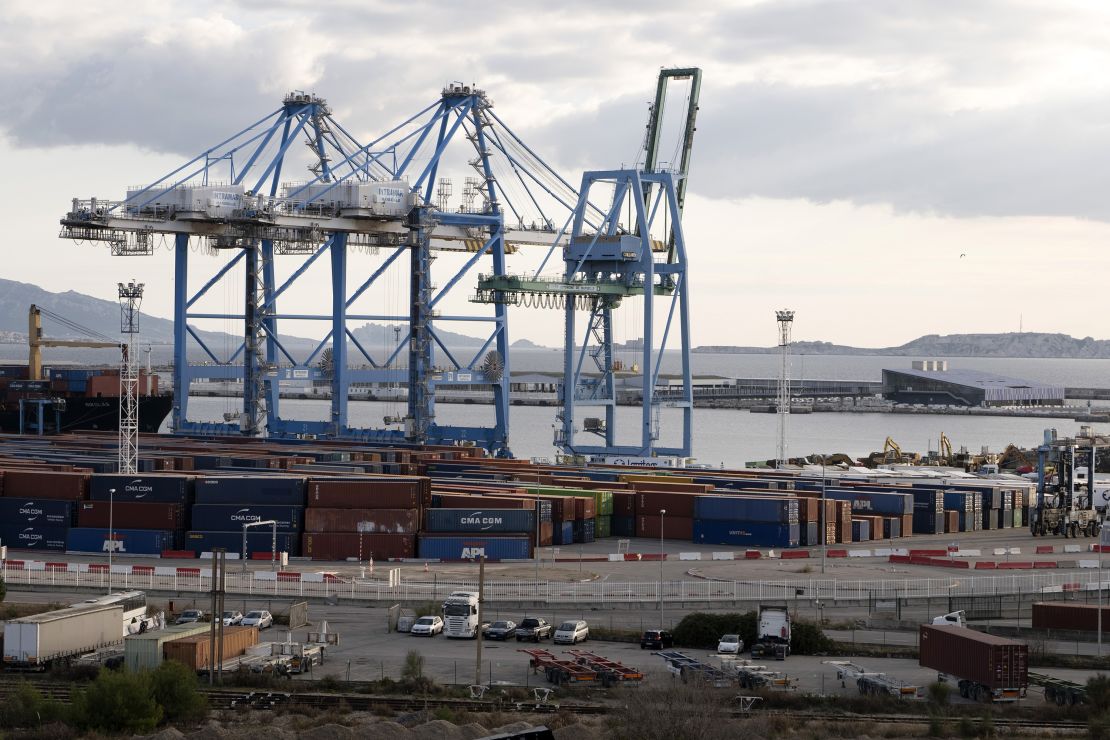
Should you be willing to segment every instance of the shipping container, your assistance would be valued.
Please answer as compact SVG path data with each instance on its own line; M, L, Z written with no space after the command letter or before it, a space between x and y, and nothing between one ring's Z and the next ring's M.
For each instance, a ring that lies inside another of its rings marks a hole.
M173 503L185 505L191 504L194 478L189 476L166 474L122 475L100 475L92 475L89 484L89 499L97 501L106 501L113 500L118 503L123 501Z
M211 636L207 632L170 641L163 643L163 655L165 660L176 660L195 671L207 670L211 665ZM228 626L224 628L222 655L225 661L242 655L258 642L258 627Z
M184 505L177 503L166 503L123 501L110 502L100 501L84 501L77 505L77 526L87 528L106 528L110 526L116 528L176 530L185 528Z
M693 518L688 517L672 516L668 508L666 515L661 516L657 513L653 515L637 515L636 520L636 537L649 537L657 539L662 535L664 539L692 541L693 537Z
M150 671L155 670L163 661L163 647L166 642L182 638L209 632L210 623L191 623L179 625L168 625L163 629L124 637L124 663L128 671L135 672L143 670Z
M62 551L66 549L66 539L69 528L46 525L0 522L0 543L12 549L29 550Z
M1033 629L1099 632L1099 606L1095 604L1068 602L1034 602L1032 609L1032 625ZM1102 606L1102 632L1110 632L1110 604Z
M243 529L236 531L186 531L182 548L199 554L221 548L230 553L243 554ZM271 527L258 527L247 530L247 557L254 553L271 553L273 549L273 533ZM292 556L301 556L301 537L296 533L278 531L276 542L277 552L285 552Z
M596 520L592 519L586 519L584 520L575 520L573 523L573 542L582 544L595 542L596 537Z
M851 541L856 543L869 541L871 538L870 521L856 518L852 520L852 537Z
M799 524L785 524L739 521L705 520L693 520L693 543L701 545L726 545L740 547L766 547L787 548L799 546Z
M4 472L2 493L4 497L31 499L43 499L77 501L87 497L89 476L87 473L28 470L6 469Z
M73 523L74 502L64 500L38 499L0 498L0 526L47 526L69 528Z
M935 513L930 510L924 510L920 511L915 511L912 521L912 532L915 534L941 534L945 533L946 525L946 518L944 513Z
M500 536L423 534L418 537L418 557L448 561L459 561L474 560L483 557L488 561L497 561L511 559L531 559L533 552L532 538L525 536Z
M30 667L43 667L54 661L93 651L122 642L123 607L119 605L106 605L100 606L80 605L41 614L9 620L5 624L3 639L3 660L6 668Z
M112 529L110 538L108 528L70 528L66 538L66 551L78 553L101 553L111 551L117 554L144 555L155 555L160 556L163 551L175 549L176 544L173 532L164 530Z
M425 528L427 532L460 533L478 532L499 533L532 533L536 527L534 511L518 509L427 509L425 513Z
M847 489L827 489L824 496L828 499L846 501L851 502L853 513L869 514L892 516L900 516L906 514L912 514L914 510L914 499L910 494L872 492Z
M298 532L303 530L303 507L288 505L237 504L223 505L198 503L191 508L191 528L198 531L230 531L250 523L265 521L276 521L278 532Z
M195 499L197 504L240 504L263 505L277 507L301 507L305 505L305 481L304 477L277 475L259 476L208 476L195 480Z
M698 496L693 494L685 493L640 492L635 496L637 517L652 516L658 516L661 510L665 510L668 516L683 518L692 521L695 513L695 506Z
M996 692L1006 691L1008 695L994 698L1019 698L1013 693L1018 692L1023 694L1028 685L1028 646L1022 643L958 626L921 625L919 629L919 661L920 665L950 676L979 684Z
M335 479L314 478L309 481L307 503L308 507L341 508L370 508L403 509L422 508L430 504L430 480L426 478L407 477L383 478Z
M390 534L368 533L332 532L316 533L305 533L303 543L303 556L314 560L341 561L349 559L369 560L408 559L416 556L416 534Z
M343 509L307 508L304 513L305 532L359 532L374 533L415 534L420 529L420 509Z
M555 524L553 532L553 545L568 545L573 544L573 521L568 521ZM634 534L634 517L627 517L622 520L627 523L629 527L629 531ZM632 537L632 534L627 535Z
M636 516L613 516L610 524L611 536L620 537L632 537L636 536Z
M799 520L799 508L798 499L792 497L774 496L732 496L709 495L695 497L695 519L737 522L751 522L785 524L797 524Z

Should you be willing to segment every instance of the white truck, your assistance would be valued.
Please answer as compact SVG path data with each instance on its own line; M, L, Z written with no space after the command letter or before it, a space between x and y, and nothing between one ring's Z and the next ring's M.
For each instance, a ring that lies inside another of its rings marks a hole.
M791 621L787 606L768 606L760 605L758 619L757 636L752 647L752 657L769 657L779 660L784 660L790 653L791 633Z
M963 627L967 627L964 610L960 610L932 618L932 624L942 626L946 625Z
M79 655L122 643L123 637L121 629L123 610L122 604L108 605L81 605L7 621L4 626L3 647L3 662L5 670L44 670L55 662L67 661Z
M450 638L466 638L470 639L478 637L481 628L478 622L478 593L463 591L455 591L448 596L443 605L444 635Z

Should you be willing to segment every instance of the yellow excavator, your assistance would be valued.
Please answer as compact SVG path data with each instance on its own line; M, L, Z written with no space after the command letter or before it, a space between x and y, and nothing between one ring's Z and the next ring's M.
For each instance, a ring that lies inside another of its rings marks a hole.
M43 376L42 347L112 348L125 349L125 345L119 342L94 340L61 340L44 338L42 334L42 315L45 314L66 324L87 332L84 328L60 317L47 310L32 304L29 310L28 322L29 370L28 379L33 380L46 380Z

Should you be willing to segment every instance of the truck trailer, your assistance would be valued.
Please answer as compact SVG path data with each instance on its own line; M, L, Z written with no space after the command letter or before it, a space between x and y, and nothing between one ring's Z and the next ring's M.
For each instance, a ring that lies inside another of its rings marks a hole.
M929 624L919 626L919 665L938 671L938 680L955 682L962 697L985 702L1013 702L1025 696L1028 685L1028 647L1023 643L959 626Z
M116 605L81 605L7 621L4 626L3 647L3 662L6 670L44 670L55 662L59 662L112 645L118 645L124 640L121 631L123 606Z

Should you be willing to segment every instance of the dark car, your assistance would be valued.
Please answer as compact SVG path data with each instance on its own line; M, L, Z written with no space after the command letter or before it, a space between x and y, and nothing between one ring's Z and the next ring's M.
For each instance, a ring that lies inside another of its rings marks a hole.
M552 637L553 631L553 626L541 618L527 618L522 621L520 625L516 630L515 635L517 641L530 640L534 642L538 642L543 639Z
M517 628L516 622L509 620L503 620L501 621L496 621L491 624L487 625L483 631L483 636L488 639L505 641L509 636L514 636Z
M673 637L670 632L663 630L647 630L642 635L640 643L641 648L665 649L673 647Z

